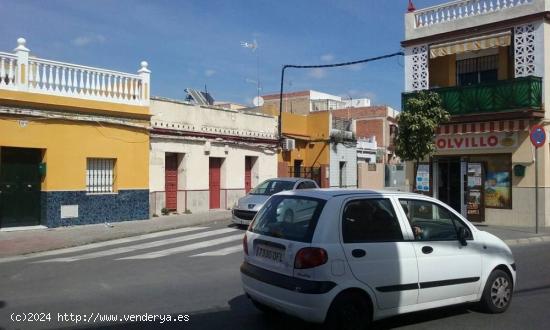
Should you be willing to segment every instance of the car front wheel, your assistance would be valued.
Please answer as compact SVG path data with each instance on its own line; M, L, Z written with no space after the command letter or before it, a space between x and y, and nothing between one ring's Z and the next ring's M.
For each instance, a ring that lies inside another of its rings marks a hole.
M486 283L480 303L481 307L487 312L492 313L501 313L507 310L511 302L513 289L513 284L511 276L507 272L497 269L490 274L490 275Z

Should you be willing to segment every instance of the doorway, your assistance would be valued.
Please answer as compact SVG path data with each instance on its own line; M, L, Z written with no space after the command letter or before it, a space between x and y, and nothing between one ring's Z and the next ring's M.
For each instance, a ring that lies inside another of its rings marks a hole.
M438 162L437 184L437 198L443 202L450 206L458 212L462 214L462 201L461 170L461 165L459 156L454 158L446 158L438 159L437 164Z
M256 157L249 156L245 156L245 170L244 177L245 193L248 194L252 187L252 172Z
M165 183L166 205L166 209L171 210L177 210L177 200L178 178L178 155L174 153L165 153Z
M34 226L40 224L41 194L41 175L39 169L42 157L42 149L1 147L0 152L0 227Z
M209 160L209 209L219 209L220 207L221 180L221 172L222 158L215 158L211 157Z

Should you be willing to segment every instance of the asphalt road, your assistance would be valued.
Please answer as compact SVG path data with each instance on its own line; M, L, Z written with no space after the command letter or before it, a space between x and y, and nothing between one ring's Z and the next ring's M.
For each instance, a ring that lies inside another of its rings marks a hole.
M316 326L288 317L269 318L257 311L244 295L240 285L239 268L242 258L240 247L243 230L222 225L132 241L126 243L20 260L0 264L0 329L127 329L131 328L148 329L316 329ZM550 328L550 243L513 247L518 269L519 283L510 309L502 315L489 315L476 311L474 306L466 305L432 310L397 317L374 323L376 329L398 328L409 329L544 329ZM141 323L123 319L130 316L156 318L156 321ZM102 323L98 319L110 315L118 317L116 322ZM26 317L33 317L34 322L11 320Z

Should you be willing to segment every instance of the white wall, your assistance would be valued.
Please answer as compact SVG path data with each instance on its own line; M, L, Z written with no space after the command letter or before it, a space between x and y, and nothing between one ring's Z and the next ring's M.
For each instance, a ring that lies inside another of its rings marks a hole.
M346 162L345 169L345 173L343 174L344 186L349 187L357 187L357 154L355 145L349 145L347 146L341 143L335 144L331 142L330 149L330 159L329 182L330 187L339 187L340 169L340 162L342 161Z

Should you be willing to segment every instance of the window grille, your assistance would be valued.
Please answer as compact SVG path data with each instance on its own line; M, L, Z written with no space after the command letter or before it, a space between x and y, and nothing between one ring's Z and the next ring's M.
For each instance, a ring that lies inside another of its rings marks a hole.
M88 193L106 193L113 192L114 180L114 171L115 159L92 158L88 158L87 162L86 185Z

